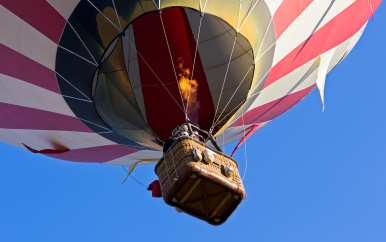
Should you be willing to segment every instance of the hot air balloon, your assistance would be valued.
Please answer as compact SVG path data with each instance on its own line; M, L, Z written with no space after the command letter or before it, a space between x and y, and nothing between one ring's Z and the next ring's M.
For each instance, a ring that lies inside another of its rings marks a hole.
M164 0L160 1L140 0L51 0L21 1L1 0L0 13L0 129L0 141L63 160L129 166L158 162L163 156L163 146L177 126L179 134L183 124L192 125L191 133L205 134L215 145L216 138L227 144L237 141L241 143L260 128L295 105L316 87L320 93L323 109L325 79L328 72L347 56L362 34L368 21L380 4L382 0L226 0Z

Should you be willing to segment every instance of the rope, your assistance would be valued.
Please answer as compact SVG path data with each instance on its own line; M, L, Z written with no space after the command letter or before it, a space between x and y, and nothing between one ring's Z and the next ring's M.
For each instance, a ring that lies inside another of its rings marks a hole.
M165 85L160 79L158 76L150 66L143 56L142 56L136 48L134 44L126 37L128 36L124 36L125 38L134 49L138 55L143 60L146 65L154 75L161 84L165 89L181 110L184 111L184 110L176 100L172 94L170 92Z
M242 22L241 26L238 28L238 32L240 32L241 29L245 23L247 19L250 15L253 10L256 6L259 1L260 0L257 0L252 7L252 8L249 9L248 12L247 16L246 16Z
M105 19L111 23L114 27L120 31L123 31L115 25L104 13L100 10L89 0L87 0L102 16L104 16Z
M270 70L268 70L258 83L254 89L252 90L252 94L253 92L261 82L270 72ZM255 96L259 94L263 91L263 89L259 91L254 94L250 95L247 99L246 101L250 99L250 98Z
M212 127L214 127L220 122L219 120L221 116L225 111L231 101L239 88L244 81L246 77L249 73L253 66L253 63L241 81L236 89L232 95L229 99L227 103L220 114L217 118L217 119L212 125ZM243 103L245 101L243 101L238 105L236 107ZM225 117L229 115L229 114L225 116ZM221 119L221 120L222 121L224 118ZM232 112L234 110L233 108Z
M162 141L157 135L151 128L147 122L147 121L146 119L146 124L148 128L151 132L152 134L157 140Z
M237 110L244 102L245 101L242 101L236 106L227 114L220 120L219 118L213 126L214 127L216 126L221 122L226 119L229 115L233 113L233 111ZM213 132L213 127L212 130Z
M194 56L192 69L191 76L189 82L189 88L187 104L185 109L185 113L186 121L190 121L188 119L187 113L189 105L191 88L191 83L192 81L195 68L195 64L196 60L198 47L200 36L201 29L203 16L203 13L205 10L208 0L206 0L204 7L203 7L201 11L201 8L201 0L200 3L200 8L201 12L200 17L199 29L198 30L196 44L195 52Z
M153 136L158 140L160 140L158 136L156 134L150 127L146 118L144 116L143 118L148 128ZM129 59L131 55L130 54L131 48L128 48L128 53ZM130 38L131 36L129 31L128 38L126 35L126 37L129 41L130 43ZM126 64L128 66L129 64L129 60ZM127 74L130 76L130 73Z
M58 47L76 56L89 63L95 66L96 67L99 65L97 64L92 62L78 54L60 45L58 45Z
M216 107L213 120L212 125L210 129L210 133L212 133L214 126L215 121L216 123L216 116L220 102L221 102L222 95L224 88L230 65L232 58L236 42L237 42L238 32L237 30L236 33L233 43L231 52L229 58L222 85L220 93ZM238 16L238 20L237 27L238 28L240 23L240 19L241 7L242 1L240 1ZM219 115L217 119L221 118L220 117Z
M158 76L139 52L136 48L135 46L130 39L125 34L124 36L125 38L130 44L152 72L158 80L166 90L172 98L176 103L179 108L183 111L183 110L177 101L175 100L173 96L163 83ZM119 28L109 19L93 4L88 0L89 3L100 13L118 30L122 32L123 32L122 26L117 11L114 0L112 0L112 1L116 15L120 28ZM80 37L75 30L71 24L69 23L71 27L74 31L83 44L94 60L97 63L93 56L92 57L91 53ZM159 139L153 130L147 125L150 130L155 137L159 140ZM129 50L130 52L130 47Z
M154 0L152 0L152 1L155 6L157 10L159 10L159 6L156 4Z
M237 32L235 36L231 52L228 62L224 77L223 84L222 82L222 87L220 93L216 107L215 113L212 124L212 128L216 120L216 116L221 99L225 84L227 76L229 69L229 68L233 54L235 45L237 38Z
M67 22L77 36L83 45L86 49L88 53L89 53L91 57L94 61L97 66L98 64L98 63L95 59L93 55L92 55L90 50L89 50L87 46L81 38L75 29L71 24L69 21Z
M233 93L231 97L228 101L218 118L219 119L228 106L231 101L238 90L241 86L247 76L252 69L252 68L261 57L265 55L264 54L275 44L273 44L260 56L255 60L248 70L234 92ZM270 27L272 23L273 19L271 18L270 22L266 30L261 43L257 52L258 53L259 53L266 39L267 34ZM264 78L262 78L257 84L250 94L251 93L258 87L260 83ZM215 121L217 122L213 125L216 126L219 122ZM245 100L245 102L247 101L249 97ZM268 73L264 76L265 77ZM261 92L260 90L259 94ZM220 121L221 122L223 119ZM276 41L275 42L276 44Z
M185 111L185 115L187 118L187 113L189 105L191 89L191 84L193 77L194 69L197 55L198 45L199 41L200 33L202 22L203 17L201 15L200 20L198 34L198 35L196 43L195 55L194 56L192 70L191 76L189 82L189 87L188 98L186 107Z
M247 150L247 140L245 140L244 145L244 151L245 165L244 173L243 175L242 180L243 182L246 175L248 166Z
M146 188L149 187L145 185L139 181L130 174L129 175L130 177L140 185ZM124 166L122 166L123 169L127 174L128 172Z
M98 127L106 130L107 131L113 131L103 126L99 125L95 123L79 117L77 117L78 119L83 121L94 125Z
M238 28L237 32L239 32L240 21L240 17L241 11L242 0L240 0L239 9L238 17L237 28Z
M177 75L173 61L173 60L171 52L170 47L167 36L165 28L162 17L162 15L161 13L159 14L163 30L165 38L167 45L170 58L171 63L172 65L176 80L180 95L182 104L183 106L184 111L185 109L185 107L181 91ZM185 114L186 116L186 112L185 110Z
M144 62L157 79L162 85L172 98L180 109L183 111L184 111L182 107L179 104L174 97L166 87L163 82L162 82L158 76L150 66L146 60L144 58L139 52L136 48L134 44L128 39L126 35L124 36L126 39L135 50L140 57ZM106 16L92 3L88 0L89 3L108 21L118 30L121 32L123 31L118 27Z
M55 70L56 75L57 75L63 79L65 81L77 91L85 97L86 97L87 100L91 101L91 99L85 94L77 88L70 82L56 71Z
M221 120L216 122L213 127L217 125L223 120L239 106L242 104L247 102L250 98L259 94L264 90L261 90L256 93L248 97L247 98L246 100L241 102L233 109L232 110L232 111L225 116ZM266 73L260 80L257 84L255 88L251 91L251 93L258 87L262 80L264 80L264 79L270 72L270 71L269 69ZM233 94L231 98L233 98L234 95ZM225 111L225 110L226 109L222 110ZM229 103L228 101L228 103L227 106Z
M117 18L121 31L123 31L122 26L120 21L119 16L117 12L116 5L115 7L115 2L116 1L112 0L113 5Z
M91 103L92 103L92 101L78 98L66 95L61 94L63 95L62 96L67 98L74 99L80 101Z
M372 14L372 21L374 21L374 13L372 4L372 0L367 0L368 3Z
M247 138L244 142L244 150L245 166L244 173L242 179L243 182L246 175L248 165L247 152ZM247 136L246 135L245 129L244 116L244 112L242 107L242 116L243 130L243 137Z
M243 101L241 102L229 113L225 116L220 121L216 122L216 123L213 127L215 126L223 120L233 112L233 110L234 110L239 106L245 102ZM252 91L252 93L261 82L270 72L270 71L269 69L266 73L261 79L256 86ZM246 98L245 103L252 97L253 97L261 93L264 90L261 90L256 93Z

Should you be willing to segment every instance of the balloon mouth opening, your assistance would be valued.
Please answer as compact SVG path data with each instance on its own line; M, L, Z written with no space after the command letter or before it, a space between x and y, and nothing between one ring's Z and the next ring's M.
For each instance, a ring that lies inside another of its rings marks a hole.
M249 41L223 20L213 15L207 14L202 20L199 12L191 9L179 7L162 9L162 15L158 12L152 12L142 15L127 26L125 30L116 37L106 49L93 79L92 86L92 98L95 108L100 116L112 130L128 138L130 129L139 130L147 129L152 126L148 121L150 115L158 114L157 128L151 130L161 130L154 135L164 140L169 136L174 127L188 120L208 131L211 127L214 132L220 129L242 104L246 98L253 76L253 70L244 78L240 75L245 75L253 62L253 52ZM233 45L237 45L238 51L229 61ZM233 93L233 100L229 100L231 90ZM154 107L163 111L153 111ZM172 118L164 121L165 116ZM244 66L238 62L250 64ZM240 86L240 79L244 82Z
M221 133L240 112L240 108L245 104L252 88L258 92L264 82L256 81L265 78L273 57L274 49L274 31L267 6L262 2L257 4L254 12L241 18L244 22L242 31L236 31L235 16L229 8L219 12L208 5L211 10L204 13L187 7L173 6L157 11L152 4L140 6L140 1L123 1L116 4L100 3L93 6L87 0L81 0L70 16L61 37L57 51L55 71L61 94L75 115L90 129L113 142L141 148L148 147L158 149L157 141L167 139L175 127L189 120L204 130L211 131L215 135ZM262 52L260 56L253 51Z

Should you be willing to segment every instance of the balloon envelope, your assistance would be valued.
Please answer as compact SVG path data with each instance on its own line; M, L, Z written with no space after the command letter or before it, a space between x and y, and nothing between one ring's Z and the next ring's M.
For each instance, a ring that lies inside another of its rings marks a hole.
M368 20L380 4L381 0L365 1L318 1L302 0L294 4L292 0L230 1L211 0L205 1L180 1L166 0L157 2L146 0L127 1L117 0L92 1L82 0L61 1L57 0L37 1L32 6L9 0L3 0L0 9L0 38L0 111L1 140L12 145L30 148L53 157L65 160L127 165L157 161L162 155L162 142L166 140L176 126L188 120L211 132L226 143L234 142L250 135L268 122L292 107L317 86L323 101L325 78L326 74L348 54L360 37Z

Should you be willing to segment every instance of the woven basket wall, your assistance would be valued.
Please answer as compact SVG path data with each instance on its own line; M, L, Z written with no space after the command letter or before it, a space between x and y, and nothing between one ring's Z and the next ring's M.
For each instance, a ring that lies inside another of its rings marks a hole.
M202 153L207 149L209 149L214 152L214 163L208 164L203 161L197 162L203 167L210 171L221 175L225 178L237 184L243 189L243 185L238 170L237 162L230 157L224 155L210 147L206 146L202 143L195 140L189 137L180 138L176 143L174 143L157 165L155 169L159 179L163 196L165 196L174 185L178 178L183 175L184 169L189 162L195 162L193 155L193 149L195 148ZM224 167L228 165L234 169L234 173L232 177L226 177L224 173Z

